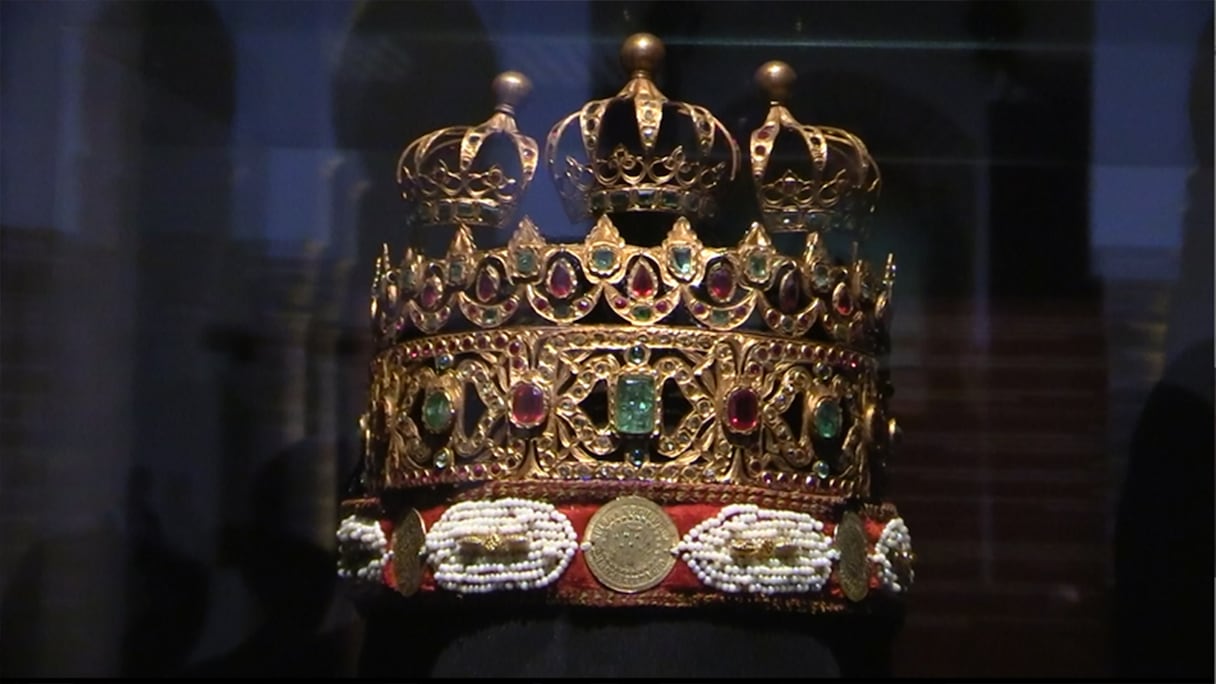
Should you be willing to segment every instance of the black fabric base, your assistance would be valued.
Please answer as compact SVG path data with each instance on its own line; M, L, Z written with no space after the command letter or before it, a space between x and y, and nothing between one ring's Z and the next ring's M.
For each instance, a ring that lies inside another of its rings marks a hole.
M532 607L514 613L508 609L466 610L418 609L415 604L391 598L365 613L367 621L360 671L363 676L418 677L890 677L891 646L901 621L901 615L788 615L714 608L699 609Z

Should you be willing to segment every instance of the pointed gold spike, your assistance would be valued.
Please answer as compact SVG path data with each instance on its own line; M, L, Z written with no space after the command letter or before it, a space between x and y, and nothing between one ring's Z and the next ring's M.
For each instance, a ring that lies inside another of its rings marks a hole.
M534 223L526 214L520 221L515 231L512 235L508 242L508 246L513 249L525 245L533 245L544 244L545 240Z
M750 228L739 245L742 248L770 248L772 244L771 238L763 226L758 222L753 222Z
M807 263L815 263L825 261L828 259L827 251L818 232L807 233L806 244L804 251L803 260Z
M586 238L585 243L589 245L594 244L609 244L619 246L624 246L625 242L617 229L607 215L601 215L595 225Z
M475 243L470 230L463 222L459 224L447 251L447 257L450 261L453 257L470 255L476 251Z
M691 224L686 217L680 216L675 221L672 228L668 233L667 240L671 241L690 242L694 242L698 241L696 234L691 228Z

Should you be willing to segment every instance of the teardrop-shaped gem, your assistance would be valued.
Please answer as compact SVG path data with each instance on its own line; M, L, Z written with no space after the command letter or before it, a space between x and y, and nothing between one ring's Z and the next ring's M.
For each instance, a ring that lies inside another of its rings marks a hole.
M780 282L778 296L778 305L782 312L787 313L792 313L797 310L799 302L799 285L796 271L790 270L785 273Z
M559 259L551 267L547 281L547 287L550 294L559 299L563 300L567 299L572 295L574 287L574 272L568 261L564 259Z
M853 304L852 297L845 283L839 283L835 289L833 296L833 304L837 312L842 315L847 315L851 313L853 308Z
M424 310L431 311L438 307L441 296L441 282L436 278L430 278L425 283L419 295L419 304Z
M500 279L495 269L485 265L480 271L477 278L475 293L477 300L484 304L491 302L497 297L499 291Z
M711 298L718 303L723 303L729 300L734 293L735 287L735 280L734 273L729 261L718 261L709 270L706 277L706 287Z
M648 299L654 296L657 286L655 273L648 263L639 260L634 266L630 275L628 288L631 296L636 299Z

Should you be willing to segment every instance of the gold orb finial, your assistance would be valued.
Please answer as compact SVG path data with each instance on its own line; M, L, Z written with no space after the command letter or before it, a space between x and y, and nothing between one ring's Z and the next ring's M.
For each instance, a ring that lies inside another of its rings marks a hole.
M517 105L531 92L532 84L527 76L517 71L506 71L499 74L493 81L493 90L497 103L497 109L512 112Z
M622 64L629 73L634 74L641 72L649 74L654 72L662 62L665 54L665 47L659 38L649 33L637 33L630 36L624 41L620 53Z
M784 103L789 96L793 85L796 79L796 73L792 67L783 61L773 60L761 65L755 75L755 81L768 95L771 101L778 104Z

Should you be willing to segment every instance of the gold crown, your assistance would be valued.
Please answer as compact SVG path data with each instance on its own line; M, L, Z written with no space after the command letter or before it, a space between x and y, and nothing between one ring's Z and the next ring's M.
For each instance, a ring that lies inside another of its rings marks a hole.
M534 174L538 155L536 140L518 132L513 109L531 91L531 82L521 73L509 71L497 76L493 85L498 104L490 118L477 126L455 126L443 128L418 138L405 148L398 162L397 178L404 198L409 202L415 221L421 225L461 224L467 226L502 226L508 223ZM503 141L512 152L503 159L489 152L487 148Z
M629 37L621 49L622 64L632 77L618 94L610 98L591 101L556 124L548 134L545 157L571 220L597 216L606 212L658 212L694 217L713 215L716 205L714 192L723 181L734 180L739 164L739 149L723 124L704 107L668 99L650 78L663 58L665 49L657 37L643 33ZM564 135L576 121L583 161L570 154L558 159ZM633 133L615 138L608 135L607 128L624 123ZM682 134L686 127L692 135Z
M760 66L755 78L770 96L770 109L764 123L750 135L752 173L759 208L765 224L771 231L840 230L864 234L864 221L874 210L881 185L879 169L863 142L850 132L836 128L801 124L784 105L796 76L793 70L784 62L772 61ZM774 162L776 145L784 132L795 138L810 156L799 157L800 164L781 167Z
M578 117L589 163L569 161L554 177L573 215L595 215L595 225L581 242L552 243L524 216L504 246L479 247L472 228L502 225L503 213L485 214L518 201L518 191L491 197L472 183L479 140L500 132L517 147L524 172L513 189L527 184L530 140L517 132L507 104L481 127L442 129L409 145L401 167L411 189L438 153L459 143L460 165L430 167L431 178L463 179L423 197L437 208L423 220L456 225L446 256L429 256L410 248L395 266L386 246L376 265L370 308L377 348L371 367L370 406L362 421L365 457L361 496L346 502L341 538L344 574L382 581L404 594L536 590L548 600L591 605L684 605L740 601L801 610L841 610L866 603L867 595L900 592L911 579L908 530L875 484L899 431L887 411L889 388L879 360L886 349L895 262L874 270L854 249L846 259L828 253L821 232L852 225L878 189L878 169L860 141L843 131L799 125L780 103L793 78L792 68L771 62L757 73L775 103L763 126L752 135L752 161L764 223L754 222L734 247L705 245L688 219L706 213L711 192L722 177L733 177L735 160L710 164L706 151L718 139L736 156L730 134L703 108L667 102L646 76L663 51L657 37L631 36L622 52L633 79L620 95L565 119L550 134L550 153L565 127ZM778 128L798 132L816 170L804 178L785 170L772 182L771 144ZM612 216L641 211L676 214L661 245L630 245ZM625 164L623 142L605 137L598 114L621 102L634 105L642 151ZM656 143L665 107L692 118L703 160L689 161L678 146L661 151ZM806 242L791 254L778 248L769 231L804 232ZM771 187L792 177L806 189L772 200ZM510 76L512 97L526 90L522 76ZM784 223L792 205L801 214ZM840 218L830 226L815 216Z

